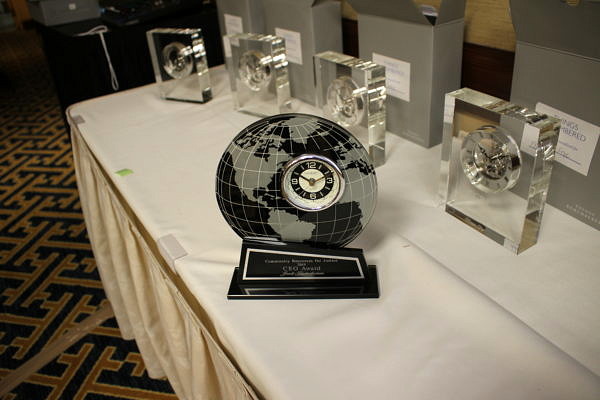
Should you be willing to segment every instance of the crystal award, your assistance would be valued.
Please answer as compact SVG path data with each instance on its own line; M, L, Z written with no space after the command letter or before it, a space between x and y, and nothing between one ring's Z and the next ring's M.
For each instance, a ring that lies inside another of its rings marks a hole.
M385 139L386 123L385 100L386 96L385 79L385 67L372 62L331 51L325 51L314 56L316 82L317 90L317 107L321 109L325 117L343 126L355 136L368 151L370 158L376 167L385 164Z
M445 96L444 126L442 150L440 193L447 212L514 252L518 253L536 244L549 184L560 125L560 120L464 87Z
M283 113L290 112L292 105L288 75L288 64L286 59L285 42L282 38L271 35L244 33L225 36L224 44L226 48L226 63L229 75L234 104L234 108L239 111L258 116L268 116Z
M165 99L203 103L209 101L212 96L208 67L203 39L200 29L180 29L158 28L146 32L156 80L158 84L161 97Z

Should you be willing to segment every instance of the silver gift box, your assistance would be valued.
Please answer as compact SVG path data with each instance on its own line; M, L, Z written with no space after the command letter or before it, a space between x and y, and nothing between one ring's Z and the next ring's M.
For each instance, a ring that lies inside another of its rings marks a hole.
M510 0L511 14L517 38L511 97L511 101L565 119L557 147L557 156L552 178L552 189L547 202L596 229L600 229L600 190L598 184L600 176L600 148L598 144L600 133L600 4L594 1L534 0Z
M358 14L359 56L363 59L371 60L386 67L387 91L387 130L425 147L430 147L440 143L442 139L442 113L445 94L460 88L465 0L443 0L436 18L427 18L412 0L348 0Z
M325 0L263 0L265 16L265 32L285 38L286 44L289 75L292 97L299 99L311 105L315 105L315 81L313 63L313 56L318 53L329 50L342 52L341 6L339 1Z

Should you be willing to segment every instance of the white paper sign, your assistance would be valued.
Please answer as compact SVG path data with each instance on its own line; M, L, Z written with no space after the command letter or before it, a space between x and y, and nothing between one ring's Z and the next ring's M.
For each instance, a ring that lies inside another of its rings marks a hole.
M279 28L275 28L275 35L285 39L287 61L298 64L302 65L303 61L302 59L302 55L301 36L299 32L292 31Z
M586 176L587 176L589 169L600 134L600 127L560 111L542 103L536 104L536 112L543 113L561 119L561 128L558 140L555 159L558 162Z
M386 66L386 87L387 95L395 97L410 102L410 63L375 53L372 53L372 61L380 65Z
M520 146L520 150L535 157L537 151L539 136L539 130L533 126L527 124L524 127Z
M455 105L455 97L447 94L445 95L444 112L444 123L448 123L452 124L453 122L454 113Z
M223 36L223 42L224 54L226 58L230 58L232 55L231 51L231 47L230 38L227 36Z
M242 19L241 17L225 13L224 16L225 28L226 34L230 34L241 33L243 32L243 28Z

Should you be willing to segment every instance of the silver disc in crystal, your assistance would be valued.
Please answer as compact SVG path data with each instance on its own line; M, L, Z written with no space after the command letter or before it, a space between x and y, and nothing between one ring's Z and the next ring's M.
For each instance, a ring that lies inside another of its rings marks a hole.
M365 109L365 93L360 91L358 85L348 76L343 76L332 81L327 90L327 105L329 113L336 122L345 127L350 127L354 126L362 121Z
M190 46L186 46L179 42L172 42L163 48L162 55L164 69L168 75L175 79L179 79L190 75L193 69L193 60L192 56L193 52Z
M238 68L240 78L245 84L249 88L254 91L259 91L267 86L271 79L271 74L270 57L266 57L262 52L250 50L244 53L240 58Z
M462 168L469 181L478 189L487 193L497 193L514 187L519 177L521 166L521 155L517 144L510 134L502 128L494 125L485 125L469 133L463 141L460 155Z

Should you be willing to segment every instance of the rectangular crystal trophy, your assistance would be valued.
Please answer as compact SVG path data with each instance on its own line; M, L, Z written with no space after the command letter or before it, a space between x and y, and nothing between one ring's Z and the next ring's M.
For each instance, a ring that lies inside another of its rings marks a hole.
M286 59L285 42L282 38L270 35L247 33L240 33L225 36L224 40L227 70L228 70L235 110L258 116L268 116L292 111L292 103L288 75L288 64Z
M447 212L515 253L519 253L536 244L548 189L560 126L560 120L467 88L448 93L445 98L444 126L442 150L440 193Z
M156 80L158 84L161 97L165 99L203 103L208 101L212 98L212 94L209 73L204 43L200 29L181 29L157 28L146 32L151 58Z
M317 107L323 111L324 117L333 121L349 130L363 145L367 150L375 167L385 164L385 143L386 121L385 100L386 96L385 79L385 67L372 62L331 51L325 51L314 56L317 98Z

